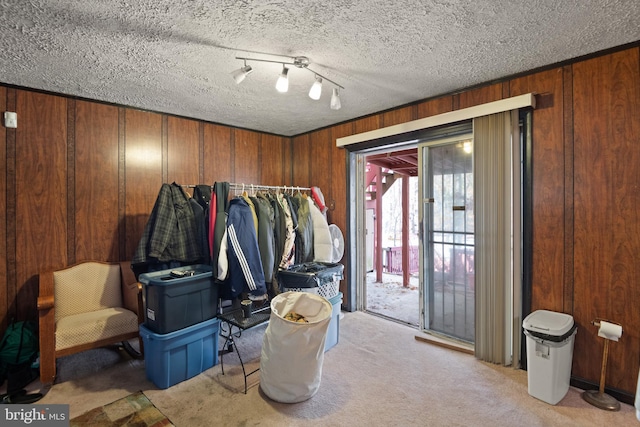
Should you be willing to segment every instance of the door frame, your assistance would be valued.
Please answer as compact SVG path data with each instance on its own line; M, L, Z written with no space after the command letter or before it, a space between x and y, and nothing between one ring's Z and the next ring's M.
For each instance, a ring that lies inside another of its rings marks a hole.
M355 144L345 147L348 151L347 156L347 189L346 200L350 201L347 207L347 238L350 243L346 248L347 267L344 274L347 280L347 295L343 301L343 308L350 312L364 309L364 301L366 301L366 273L365 232L366 223L365 214L365 189L364 185L365 177L366 156L375 151L391 151L415 146L419 143L467 134L472 130L472 124L470 120L450 124L444 127L422 129L417 131L392 137L374 140L359 144Z

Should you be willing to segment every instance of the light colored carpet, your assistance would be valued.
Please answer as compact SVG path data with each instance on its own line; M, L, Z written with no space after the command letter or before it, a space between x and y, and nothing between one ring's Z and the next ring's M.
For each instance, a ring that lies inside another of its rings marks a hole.
M603 411L581 400L581 390L571 388L565 399L553 406L529 396L527 390L527 372L480 362L472 356L415 340L415 329L360 312L345 313L340 322L339 343L325 354L322 370L322 381L317 394L307 401L295 404L284 404L271 401L259 390L259 372L250 378L251 386L245 396L242 378L230 355L225 355L225 371L229 376L221 379L220 364L191 379L161 391L145 378L144 361L124 359L93 374L55 384L39 403L69 403L72 418L101 405L106 404L141 390L158 409L178 427L217 426L514 426L639 426L633 406L623 404L620 412ZM257 328L244 334L238 341L244 359L257 366L263 329Z

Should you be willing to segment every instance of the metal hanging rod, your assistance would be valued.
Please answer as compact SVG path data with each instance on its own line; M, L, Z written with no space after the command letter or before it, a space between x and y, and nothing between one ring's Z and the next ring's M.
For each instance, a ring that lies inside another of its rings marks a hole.
M284 185L280 186L276 186L262 185L239 183L229 183L230 189L237 190L252 190L256 191L263 190L281 190L285 191L288 190L295 191L293 190L306 191L311 191L311 187L289 186ZM189 188L194 188L198 185L182 185L182 187ZM213 188L213 186L210 187Z

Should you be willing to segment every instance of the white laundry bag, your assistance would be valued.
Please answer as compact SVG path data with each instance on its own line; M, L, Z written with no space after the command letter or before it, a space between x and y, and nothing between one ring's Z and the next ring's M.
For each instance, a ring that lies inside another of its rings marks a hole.
M333 307L325 298L315 294L302 292L285 292L274 297L271 303L271 312L270 320L264 335L260 363L260 387L267 396L275 401L285 403L296 403L309 399L316 393L320 386L325 343ZM289 312L294 312L305 317L308 323L300 323L284 319Z

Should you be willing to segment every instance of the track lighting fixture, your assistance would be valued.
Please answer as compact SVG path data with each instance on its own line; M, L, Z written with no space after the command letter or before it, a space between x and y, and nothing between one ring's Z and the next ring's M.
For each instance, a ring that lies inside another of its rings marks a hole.
M321 96L322 86L322 78L316 75L315 77L315 81L312 86L309 92L309 97L314 100L319 100Z
M251 66L246 64L246 61L244 61L244 66L239 69L232 72L232 76L237 84L241 83L245 78L245 77L253 71Z
M330 104L330 108L333 110L339 110L341 107L341 102L339 97L338 88L333 88L333 90Z
M283 63L283 68L282 72L277 81L275 86L277 91L283 93L287 92L289 83L288 80L288 68L286 68Z
M247 61L278 63L282 64L282 71L276 83L276 89L280 92L288 92L288 73L289 69L285 65L292 65L298 68L305 69L315 74L315 80L308 94L311 99L316 100L321 99L323 79L334 85L331 98L330 109L337 110L341 108L341 104L338 91L338 88L343 89L345 88L324 76L308 68L310 63L308 58L303 56L293 57L283 57L288 59L284 61L282 60L277 60L242 57L235 57L244 61L244 66L239 69L232 72L232 76L237 84L241 83L248 74L253 71L251 66L247 65ZM279 58L283 58L281 55Z

